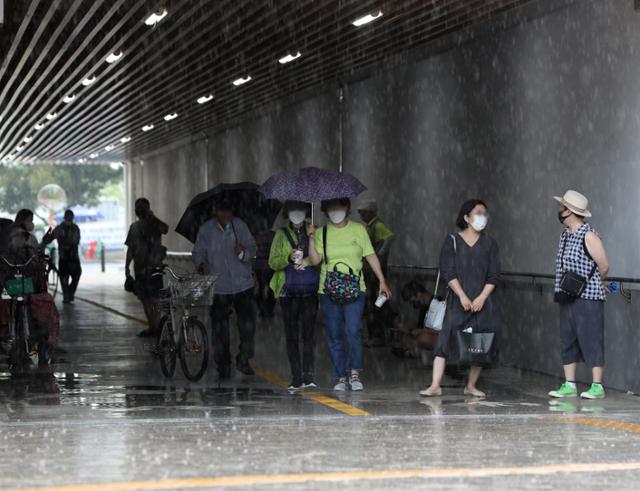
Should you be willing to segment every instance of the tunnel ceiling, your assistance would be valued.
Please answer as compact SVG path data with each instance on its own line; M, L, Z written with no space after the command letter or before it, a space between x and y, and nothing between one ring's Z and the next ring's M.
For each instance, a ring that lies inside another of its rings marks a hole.
M358 0L177 0L158 2L143 0L18 0L5 2L5 18L0 30L0 162L52 161L83 162L118 160L127 155L139 155L208 128L220 127L273 101L328 82L340 80L410 48L480 22L528 2L524 0L404 0L388 1ZM382 16L357 28L352 22L369 14L376 18L382 11ZM167 12L165 17L150 26L145 23L151 14ZM301 56L285 64L278 61L286 56L296 57L299 52ZM237 86L232 82L250 77L248 82ZM197 99L213 95L212 99L200 104ZM105 61L112 53L117 60ZM164 117L176 114L174 120ZM147 132L141 128L153 125Z

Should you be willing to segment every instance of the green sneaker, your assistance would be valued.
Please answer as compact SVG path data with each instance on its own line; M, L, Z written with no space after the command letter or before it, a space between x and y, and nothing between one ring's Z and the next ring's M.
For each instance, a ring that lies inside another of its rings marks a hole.
M566 382L560 386L558 390L551 391L548 393L550 397L558 398L577 397L577 389L571 386Z
M605 398L605 392L603 386L600 384L593 383L588 391L581 393L581 398L586 399L600 399Z

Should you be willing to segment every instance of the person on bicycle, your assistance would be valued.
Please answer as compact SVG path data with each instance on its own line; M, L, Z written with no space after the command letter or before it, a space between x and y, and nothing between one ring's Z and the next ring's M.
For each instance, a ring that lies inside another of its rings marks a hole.
M230 204L225 202L216 203L214 217L200 227L193 250L193 261L198 271L204 274L217 275L214 298L212 307L214 358L216 362L220 378L229 378L231 365L229 321L230 310L232 306L237 314L240 339L239 353L236 359L236 369L245 374L253 376L254 372L249 363L254 354L255 317L254 296L254 279L252 273L252 260L256 254L257 248L256 242L245 222L234 216Z
M6 241L6 245L3 257L13 264L24 264L35 255L39 256L36 260L32 261L26 273L33 278L36 293L46 292L45 264L42 257L44 253L44 246L53 240L50 228L44 236L40 244L33 233L34 227L34 215L32 211L27 209L22 209L17 214L13 224L9 229Z
M63 222L55 228L52 234L53 238L57 240L59 252L58 267L63 295L63 303L68 304L73 302L76 290L78 286L82 271L78 251L81 236L79 227L74 222L74 214L72 210L66 210Z
M163 286L162 275L157 274L162 268L162 263L166 256L166 249L162 244L162 236L168 233L168 225L156 217L152 212L149 200L145 198L140 198L135 201L135 213L138 220L131 225L125 243L127 247L125 273L127 278L132 278L130 266L133 260L135 280L134 293L142 303L148 323L148 328L139 333L138 337L157 337L161 315L157 305L159 293Z

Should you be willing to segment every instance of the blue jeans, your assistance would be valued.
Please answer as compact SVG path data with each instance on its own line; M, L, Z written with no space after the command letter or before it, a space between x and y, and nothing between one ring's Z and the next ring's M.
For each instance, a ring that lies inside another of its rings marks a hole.
M366 299L366 294L362 293L357 301L346 304L339 304L332 301L324 294L319 295L320 302L325 322L326 337L332 363L334 377L337 379L348 376L348 370L362 370L362 352L361 325ZM345 327L348 344L348 360L345 351Z

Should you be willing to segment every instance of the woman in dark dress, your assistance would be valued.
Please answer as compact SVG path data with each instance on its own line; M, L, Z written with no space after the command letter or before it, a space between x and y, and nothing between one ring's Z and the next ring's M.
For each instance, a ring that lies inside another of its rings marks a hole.
M499 321L492 294L498 282L500 269L499 254L496 242L484 232L488 219L486 204L479 200L469 200L463 204L456 223L460 231L447 237L441 250L440 265L441 275L446 281L450 290L447 300L446 315L434 354L432 382L428 388L419 393L423 396L438 396L442 394L441 383L446 363L456 363L456 341L455 332L471 325L474 332L499 332ZM482 366L471 366L464 394L479 397L486 395L476 387ZM497 350L493 349L494 359Z

